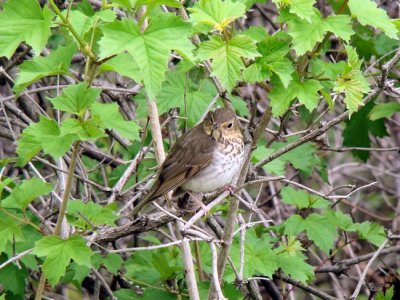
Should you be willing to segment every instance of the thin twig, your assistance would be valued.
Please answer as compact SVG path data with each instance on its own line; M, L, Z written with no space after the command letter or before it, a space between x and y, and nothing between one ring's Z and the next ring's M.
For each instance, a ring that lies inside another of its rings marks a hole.
M371 151L380 152L395 151L399 152L400 151L400 147L382 148L374 148L356 147L338 147L334 148L324 147L320 150L339 152L360 151Z
M6 261L0 265L0 270L9 264L20 259L24 256L28 254L33 251L33 248L26 250L22 252L17 255L14 256Z
M221 287L218 276L218 257L216 248L214 243L212 242L209 243L211 249L212 255L212 273L213 281L217 296L216 299L219 300L226 299L223 294L221 288Z
M98 280L100 280L100 281L106 290L108 294L111 298L113 300L117 300L117 297L114 296L112 291L110 287L104 278L96 269L92 268L92 271Z
M360 291L363 284L368 271L374 261L380 254L383 250L386 245L389 241L389 239L386 239L381 245L371 258L365 268L353 293L349 299L351 300L356 299Z

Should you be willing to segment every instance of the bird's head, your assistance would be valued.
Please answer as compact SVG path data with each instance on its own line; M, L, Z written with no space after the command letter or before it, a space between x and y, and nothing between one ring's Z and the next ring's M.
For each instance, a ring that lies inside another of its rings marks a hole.
M242 133L239 122L236 117L235 112L230 109L226 108L219 108L213 112L209 112L209 113L204 121L204 129L207 135L211 136L217 141L222 138L227 139L234 139L242 137Z

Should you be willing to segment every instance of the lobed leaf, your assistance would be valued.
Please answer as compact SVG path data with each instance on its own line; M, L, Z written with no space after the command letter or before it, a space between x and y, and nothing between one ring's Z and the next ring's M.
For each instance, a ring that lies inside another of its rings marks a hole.
M227 41L224 40L220 37L214 36L208 41L201 43L198 53L198 58L202 60L212 59L212 75L218 77L225 88L229 91L236 86L237 81L241 80L241 72L245 67L242 58L246 58L253 59L259 55L253 42L251 39L243 35L237 35Z
M200 24L204 24L210 26L211 28L220 32L224 31L228 25L236 19L242 17L245 13L245 5L239 2L234 2L230 0L199 0L193 7L188 9L191 12L190 17L191 20L195 25Z
M140 128L134 121L125 121L123 117L119 111L119 107L117 103L109 103L105 104L96 102L91 105L91 111L94 117L97 117L100 121L100 126L107 129L113 129L120 133L124 137L128 139L135 140L140 140L139 136L139 132Z
M71 85L64 89L62 94L57 97L48 100L53 104L54 108L67 112L75 114L81 117L83 117L86 111L89 107L100 95L102 89L96 88L88 87L86 83L82 82L82 83Z
M349 0L347 4L351 12L357 19L362 25L369 25L373 27L377 28L381 30L389 37L393 39L398 39L398 32L395 25L391 21L383 9L377 7L377 5L374 1L366 0Z
M39 55L41 51L44 47L51 32L50 31L51 22L54 16L47 6L41 8L38 1L26 0L9 0L4 3L2 11L0 14L0 56L4 56L10 58L20 43L25 41L27 44L31 45L36 55Z
M15 86L13 88L14 92L18 95L27 87L31 84L37 81L42 78L55 75L62 74L68 74L71 61L72 57L76 50L76 47L72 44L64 47L59 47L55 50L45 57L36 57L31 60L27 60L23 62L20 66L19 74L15 82Z
M22 183L12 190L11 194L3 200L1 202L1 207L7 208L11 208L24 209L35 199L40 196L49 194L53 189L51 185L40 179L36 178L32 178L24 181Z
M146 88L147 95L151 98L155 97L159 91L164 80L164 75L168 68L167 63L170 56L171 50L175 50L189 58L192 57L191 51L195 48L188 38L191 34L190 24L185 22L179 17L172 14L161 14L150 21L149 25L144 32L141 32L139 26L131 20L127 19L118 20L102 27L103 36L100 41L100 54L101 58L107 57L127 51L134 59L139 67L142 80Z
M45 275L53 287L59 280L65 273L66 267L70 264L71 258L79 265L83 265L89 267L91 267L90 257L94 254L86 245L85 239L80 236L75 235L65 240L55 236L46 236L36 242L33 252L36 256L42 257L46 256L42 268Z
M66 153L76 139L75 135L68 134L61 136L60 134L60 130L57 124L54 120L41 116L39 122L29 125L22 133L19 140L17 142L17 151L18 157L17 166L23 166L28 163L31 159L43 149L44 153L49 154L56 158L60 157Z

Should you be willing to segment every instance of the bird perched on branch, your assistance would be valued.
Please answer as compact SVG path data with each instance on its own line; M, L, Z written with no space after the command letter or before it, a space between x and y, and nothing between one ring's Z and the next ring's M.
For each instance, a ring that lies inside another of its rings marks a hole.
M209 193L214 191L231 183L234 177L240 170L244 155L244 137L239 123L234 112L230 109L226 108L219 108L214 112L210 112L203 122L188 131L177 140L162 165L160 169L156 180L149 192L145 197L133 210L133 214L139 212L144 206L171 191L178 189L187 192L193 196L199 193Z

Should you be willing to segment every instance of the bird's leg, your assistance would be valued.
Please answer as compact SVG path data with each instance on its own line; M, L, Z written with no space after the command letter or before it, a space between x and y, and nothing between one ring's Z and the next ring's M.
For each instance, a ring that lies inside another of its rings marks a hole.
M197 193L188 192L188 193L190 196L198 206L199 207L204 211L204 212L206 216L209 212L209 210L204 203L203 203L201 194ZM197 211L197 208L196 209Z
M168 192L170 193L165 194L164 197L167 204L169 208L173 208L174 206L173 207L172 196L173 198L172 192Z
M232 196L235 192L236 194L237 186L231 184L227 184L223 186L222 189L224 191L229 191Z

